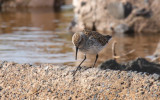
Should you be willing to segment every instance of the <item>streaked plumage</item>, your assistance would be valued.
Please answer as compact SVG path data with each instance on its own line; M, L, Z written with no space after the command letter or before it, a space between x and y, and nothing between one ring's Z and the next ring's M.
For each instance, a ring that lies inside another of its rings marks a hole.
M94 61L93 67L94 67L96 62L98 58L98 55L99 51L101 51L109 41L111 38L111 36L109 35L103 35L95 31L85 30L84 31L75 33L72 37L72 41L74 45L76 48L76 60L77 58L78 49L79 50L83 53L85 54L85 58L84 59L79 65L77 68L77 69L81 67L79 66L84 62L86 58L86 54L95 54L97 55L96 58L95 63Z
M85 30L84 31L75 33L72 38L72 41L75 46L79 48L78 49L82 52L86 54L96 54L107 44L111 37L112 36L108 35L105 36L95 31Z

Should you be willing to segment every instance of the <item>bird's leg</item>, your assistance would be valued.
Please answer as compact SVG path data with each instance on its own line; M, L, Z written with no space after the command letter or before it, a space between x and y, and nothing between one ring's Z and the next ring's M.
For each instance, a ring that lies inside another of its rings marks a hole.
M98 58L98 54L97 53L95 61L93 65L93 67L94 67L96 63Z
M86 60L86 55L85 53L84 58L80 64L77 66L80 67L82 63Z
M76 73L78 69L79 71L81 69L81 65L86 59L86 55L85 53L84 58L81 63L80 63L76 69L73 74L73 77Z

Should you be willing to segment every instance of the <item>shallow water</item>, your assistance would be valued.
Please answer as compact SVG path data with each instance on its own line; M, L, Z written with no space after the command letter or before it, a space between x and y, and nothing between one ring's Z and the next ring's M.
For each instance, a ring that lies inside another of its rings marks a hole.
M73 17L73 13L70 9L69 11L64 10L60 12L56 12L52 11L49 7L48 9L29 9L7 12L1 12L0 15L0 60L4 61L4 60L17 62L18 63L28 63L33 64L46 63L50 63L64 65L74 65L75 60L74 59L74 52L72 48L73 46L71 40L72 34L66 31ZM101 51L100 54L97 65L106 60L112 58L112 51L111 49L113 41L116 40L117 44L116 49L117 55L125 54L131 50L135 50L136 51L127 56L122 57L117 61L123 62L131 60L137 57L145 57L153 54L155 50L160 39L160 35L156 34L148 34L147 35L139 34L134 36L120 35L114 35L113 38L104 50ZM93 62L96 56L92 55L93 56L87 56L87 61L83 64L90 66ZM83 54L79 53L79 62L83 58Z
M72 56L73 54L71 41L71 36L72 35L67 32L67 27L72 18L73 14L72 11L53 12L54 11L50 8L46 9L30 9L19 11L5 12L1 12L0 15L0 60L15 61L13 62L24 63L29 63L33 64L44 63L65 64L72 65L74 60Z

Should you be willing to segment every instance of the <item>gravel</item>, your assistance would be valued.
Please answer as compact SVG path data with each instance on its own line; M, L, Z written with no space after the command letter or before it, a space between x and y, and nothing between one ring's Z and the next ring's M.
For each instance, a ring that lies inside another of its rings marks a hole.
M42 99L50 99L54 100L56 99L60 100L65 99L71 100L80 99L91 99L98 100L102 99L111 100L115 99L115 100L119 99L126 100L130 99L147 100L158 100L160 97L160 76L157 74L149 74L132 71L108 70L102 70L98 68L90 68L86 70L82 69L76 73L75 77L73 77L72 73L77 67L65 66L57 66L50 64L42 64L38 66L27 64L19 64L11 62L5 62L0 62L0 99L25 99L29 100Z

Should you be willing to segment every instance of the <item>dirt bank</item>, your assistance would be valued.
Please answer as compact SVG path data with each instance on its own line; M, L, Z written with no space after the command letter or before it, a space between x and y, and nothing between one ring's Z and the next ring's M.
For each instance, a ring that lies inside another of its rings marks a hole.
M50 99L54 100L59 99L66 99L70 100L75 99L103 99L108 100L119 99L126 100L130 99L145 100L158 100L160 97L160 76L157 74L151 74L134 71L129 71L111 70L109 69L103 70L99 68L93 68L87 69L83 68L76 73L74 82L72 74L76 67L64 66L57 66L50 64L44 64L37 66L26 64L18 64L10 62L0 62L0 99L4 100L5 98L16 99L27 99L36 100L45 99L43 100Z

